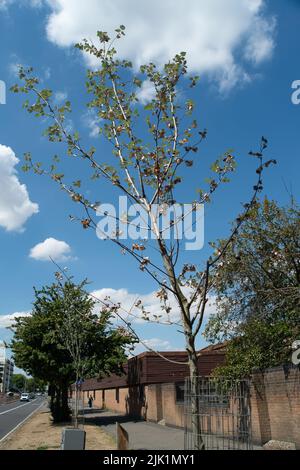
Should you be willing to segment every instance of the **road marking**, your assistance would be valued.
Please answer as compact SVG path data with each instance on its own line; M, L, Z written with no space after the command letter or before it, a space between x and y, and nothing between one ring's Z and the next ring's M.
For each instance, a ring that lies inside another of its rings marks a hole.
M0 440L0 444L3 441L11 434L17 429L28 419L37 411L46 403L44 401L35 409L24 419L16 426L3 437Z
M12 399L14 400L8 402L0 403L0 410L1 408L1 407L12 404L12 405L19 401L21 399L17 398Z
M37 400L37 398L35 399L30 402L28 402L26 403L13 408L0 413L0 415L2 415L8 413L17 409L24 406L29 405L35 401Z

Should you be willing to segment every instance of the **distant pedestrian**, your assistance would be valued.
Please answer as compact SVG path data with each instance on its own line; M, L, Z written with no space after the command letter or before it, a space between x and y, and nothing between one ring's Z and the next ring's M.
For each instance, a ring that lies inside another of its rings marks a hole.
M89 408L92 408L93 404L93 398L90 394L88 401Z

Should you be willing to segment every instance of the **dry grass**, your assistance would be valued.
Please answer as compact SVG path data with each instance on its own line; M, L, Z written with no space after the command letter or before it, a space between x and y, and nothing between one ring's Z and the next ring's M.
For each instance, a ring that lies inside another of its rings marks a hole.
M62 429L67 426L63 424L56 425L52 424L50 412L42 410L42 411L36 413L5 440L0 445L0 450L58 450L60 449ZM116 448L114 440L111 436L106 433L98 426L91 424L87 424L84 428L86 432L86 450L112 450Z

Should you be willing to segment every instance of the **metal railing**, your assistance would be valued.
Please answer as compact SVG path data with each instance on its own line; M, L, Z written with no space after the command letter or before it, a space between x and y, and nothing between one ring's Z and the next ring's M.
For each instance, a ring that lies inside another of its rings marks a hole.
M185 382L185 396L184 403L185 425L185 449L190 450L200 449L213 450L252 450L250 392L250 384L248 380L230 380L222 378L206 377L198 377L193 380L187 378Z

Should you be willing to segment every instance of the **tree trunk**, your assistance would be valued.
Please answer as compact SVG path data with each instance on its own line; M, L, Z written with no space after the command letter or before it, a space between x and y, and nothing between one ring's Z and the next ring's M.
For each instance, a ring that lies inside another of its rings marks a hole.
M79 399L78 388L79 387L78 382L78 375L76 375L75 390L75 395L74 412L74 426L77 430L78 426L78 407L79 409L78 403Z
M168 253L164 242L160 237L159 231L155 221L150 211L150 217L154 227L160 252L176 299L177 299L181 312L181 318L186 340L186 348L188 355L190 390L191 423L193 440L193 448L196 450L204 450L205 448L204 442L202 436L201 424L200 417L198 377L197 356L195 348L195 338L193 334L193 330L188 302L175 275L174 265L171 258Z
M55 423L67 422L70 421L70 410L68 404L68 384L64 383L59 383L61 384L52 385L50 390L51 395L50 408L54 424Z
M68 399L68 385L67 383L63 383L61 386L61 416L62 422L66 422L70 421L71 417L70 406L69 408Z
M190 375L189 378L190 383L189 386L189 404L190 408L189 412L191 417L191 425L193 448L195 450L205 450L205 446L202 435L200 412L199 379L197 361L197 356L194 343L194 339L189 335L187 339L188 345L187 345L189 368Z
M51 384L49 386L48 393L50 396L50 408L51 414L54 421L55 409L54 411L55 405L55 401L56 389L55 385Z

